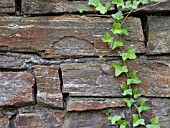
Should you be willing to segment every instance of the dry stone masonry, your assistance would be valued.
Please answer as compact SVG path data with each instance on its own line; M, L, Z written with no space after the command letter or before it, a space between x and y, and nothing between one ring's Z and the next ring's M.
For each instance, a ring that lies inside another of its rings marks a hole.
M112 63L121 60L118 56L119 51L110 51L109 47L101 39L105 32L111 32L110 29L114 20L107 15L100 15L91 7L87 6L87 0L0 0L0 128L116 128L119 126L111 126L105 114L101 111L108 108L113 115L118 115L130 121L130 116L132 112L137 112L135 107L131 111L127 108L123 100L122 93L120 86L126 82L125 75L115 78ZM142 81L142 85L139 88L142 96L149 105L151 109L142 113L142 117L146 118L146 123L149 123L150 118L158 116L161 124L170 128L170 27L170 0L166 0L158 5L144 8L127 19L126 24L129 26L130 36L125 38L125 43L124 50L128 45L133 45L137 50L138 59L134 61L128 61L127 64L130 71L137 71L137 74ZM104 61L99 61L98 55L103 53L109 56ZM82 14L78 13L77 7L84 7L86 11ZM109 8L109 13L116 12L116 8L113 6ZM101 0L104 4L106 0ZM72 10L72 14L68 13ZM122 10L125 12L129 10Z

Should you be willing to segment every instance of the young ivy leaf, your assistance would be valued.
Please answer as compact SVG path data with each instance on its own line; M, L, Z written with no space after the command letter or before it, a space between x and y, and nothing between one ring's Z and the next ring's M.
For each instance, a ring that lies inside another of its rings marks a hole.
M129 89L129 86L127 85L121 85L121 89L124 90L125 90Z
M84 7L77 7L77 9L80 13L84 13L82 12L86 10L85 9Z
M133 127L135 127L141 125L145 125L144 119L139 119L139 116L137 114L133 114Z
M126 26L122 29L122 33L127 36L129 36L129 34L128 29L129 31L128 26Z
M129 46L127 50L127 53L121 53L120 56L121 56L123 60L132 59L130 60L136 59L136 55L135 54L136 48L134 48L131 46Z
M101 14L105 14L110 6L111 5L110 2L107 2L105 6L101 3L95 8L97 9L95 10L100 11Z
M132 9L137 9L140 3L140 1L136 0L134 0L131 6Z
M118 119L118 123L120 126L120 128L126 128L126 126L128 123L128 121L120 119L119 121Z
M119 119L120 121L120 117L116 116L109 116L108 118L111 122L111 124L115 124Z
M114 23L112 28L112 32L115 34L119 34L122 35L122 33L121 24L119 23Z
M123 66L119 63L121 62L115 62L113 65L113 66L115 69L115 76L119 76L121 73L128 72L128 70L127 66Z
M138 0L143 4L148 4L149 2L149 0Z
M114 42L114 39L108 32L103 36L102 41L105 42L112 42L110 43Z
M112 0L112 3L117 5L117 7L125 5L124 4L124 0Z
M96 7L101 4L100 0L89 0L88 2L88 6L89 5Z
M146 128L160 128L160 127L158 123L158 118L152 118L150 121L151 124L146 125ZM165 126L161 127L161 128L165 127L166 128Z
M110 48L113 50L117 48L117 47L121 47L125 45L123 43L120 39L119 41L115 41L112 47Z
M104 54L100 54L99 57L101 59L106 55Z
M142 111L150 109L150 108L147 104L146 105L144 100L140 100L139 102L140 106L138 109L138 112L141 113Z
M127 107L131 107L132 105L135 101L133 98L128 99L130 98L124 98L125 103L129 106Z
M128 95L132 95L132 90L131 88L130 90L128 85L121 85L122 90L124 90L123 94L121 94L125 96Z
M129 75L130 79L127 79L127 85L134 84L140 84L141 82L141 80L136 76L136 72L131 73Z
M142 95L140 94L138 88L135 88L133 91L133 95L135 99L136 99Z
M115 20L120 20L124 18L122 11L117 12L116 14L112 14L112 18L117 19Z

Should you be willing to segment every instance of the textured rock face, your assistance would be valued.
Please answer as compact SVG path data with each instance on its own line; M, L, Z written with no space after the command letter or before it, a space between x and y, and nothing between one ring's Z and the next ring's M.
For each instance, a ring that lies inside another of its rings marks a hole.
M147 49L147 54L170 54L170 30L169 28L170 24L169 20L170 22L170 17L166 16L159 17L153 16L155 17L149 17L148 23L149 25L149 31Z
M113 20L110 18L92 18L77 16L64 16L58 17L52 16L54 17L30 17L26 18L16 17L4 17L0 23L1 28L0 31L0 40L1 38L0 47L0 51L4 51L27 52L41 52L44 58L51 58L76 57L93 56L97 56L101 53L107 53L109 56L114 55L118 55L118 51L112 53L105 42L104 44L101 39L106 32L111 32L110 28L112 27ZM128 45L134 45L137 49L137 53L144 53L145 51L144 38L141 24L140 19L136 18L129 18L126 23L130 26L129 29L131 32L130 36L125 38L127 44L124 48Z
M5 13L3 14L8 13L8 14L11 13L15 13L15 0L1 0L0 3L0 14Z
M20 128L59 128L61 124L62 118L64 117L65 113L63 112L58 112L54 113L50 112L48 114L48 112L46 113L30 113L22 114L18 114L14 122L15 126L15 127Z
M1 72L0 75L0 94L0 106L17 106L30 105L34 104L34 96L33 91L34 81L35 83L34 78L31 74L24 72Z
M47 107L51 107L56 108L56 107L61 108L63 107L63 97L61 91L59 76L58 70L59 70L58 66L35 66L34 69L35 69L35 73L37 85L37 100L39 104Z
M61 64L61 67L63 75L63 92L68 93L72 96L114 96L112 97L122 96L121 93L120 85L126 82L125 80L125 76L123 75L119 77L118 78L114 77L114 71L112 67L112 62L105 63L93 62L88 62L86 63L79 63ZM169 66L170 62L168 60L166 61L142 60L138 60L136 61L129 61L128 64L131 72L132 71L138 71L137 75L138 74L142 81L142 85L140 87L139 85L142 95L146 96L163 97L169 97L170 95L170 70Z

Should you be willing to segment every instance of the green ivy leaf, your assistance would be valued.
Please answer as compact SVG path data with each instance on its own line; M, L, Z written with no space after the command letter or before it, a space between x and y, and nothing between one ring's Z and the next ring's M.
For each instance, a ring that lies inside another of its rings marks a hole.
M89 5L96 7L101 4L100 0L89 0L88 2L88 6Z
M111 122L111 124L115 124L116 122L120 120L120 117L116 116L109 116L108 118Z
M113 43L114 41L114 39L108 32L103 36L102 41L105 42L109 42Z
M152 0L150 1L156 2L160 2L160 0Z
M115 20L120 20L124 18L122 11L117 12L116 14L112 14L112 18L117 19Z
M138 112L141 113L142 111L150 109L150 108L147 104L146 105L144 100L140 100L139 102L140 106L138 109Z
M99 57L101 59L106 55L104 54L100 54Z
M119 121L118 119L118 123L120 126L120 128L126 128L126 126L128 123L128 121L120 119Z
M141 125L145 125L144 119L139 119L139 116L137 114L133 114L133 127L135 127Z
M104 112L108 117L110 113L111 113L109 109L104 110L101 112Z
M127 36L129 36L128 27L129 26L126 26L122 29L122 33Z
M141 2L137 0L133 0L133 2L131 6L132 9L137 9L140 3Z
M135 88L133 91L134 98L136 99L142 95L140 94L138 88Z
M112 3L117 5L117 7L125 5L124 4L124 0L112 0Z
M123 43L120 39L119 41L116 41L114 42L112 47L110 48L113 50L117 48L117 47L121 47L125 45Z
M145 126L147 127L145 128L160 128L160 126L159 125L155 125L149 124Z
M101 14L105 14L110 6L111 5L110 2L107 2L105 6L101 3L102 4L99 4L96 8L97 11L100 11Z
M131 73L129 75L130 79L127 79L127 85L134 84L140 84L141 82L141 80L136 76L136 72Z
M127 89L126 91L125 89L122 95L124 96L128 95L132 95L132 89Z
M134 48L131 46L129 46L127 50L127 53L121 53L120 56L121 56L123 60L131 59L132 60L137 58L135 54L136 48Z
M135 101L133 98L128 99L130 98L124 98L125 103L129 106L127 107L131 107L132 105Z
M73 13L73 10L68 10L68 13L71 13L69 14Z
M129 89L129 86L127 85L121 85L121 89L124 90L125 90Z
M149 0L138 0L143 4L148 4L149 2Z
M158 118L153 118L150 120L151 124L158 124Z
M82 12L86 10L85 9L84 7L77 7L77 9L80 13L84 13Z
M115 62L113 65L113 66L115 69L115 76L119 76L121 73L128 72L128 70L127 66L121 66L120 62Z
M122 32L121 25L120 23L114 23L112 28L112 32L115 34L121 34L122 36Z
M129 1L126 1L124 6L121 7L123 8L131 8L132 4L131 0L127 0Z

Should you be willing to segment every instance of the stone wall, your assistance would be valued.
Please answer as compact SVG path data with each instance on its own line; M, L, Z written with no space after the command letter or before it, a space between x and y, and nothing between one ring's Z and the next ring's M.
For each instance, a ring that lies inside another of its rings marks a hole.
M121 94L120 85L125 82L125 76L115 77L113 72L112 63L121 60L118 56L118 50L113 52L108 48L107 44L103 43L101 39L105 32L109 32L114 21L107 15L100 15L87 5L87 0L78 0L74 1L62 0L0 0L0 128L116 128L119 126L111 126L106 116L101 110L109 108L113 115L117 114L122 117L130 120L131 111L126 107ZM130 25L130 36L125 38L126 44L124 48L132 44L137 50L138 59L134 61L128 61L129 71L136 71L142 82L142 84L139 89L143 97L152 109L147 111L142 114L148 123L151 117L157 116L160 120L160 124L164 125L170 128L170 28L170 0L155 6L149 6L149 8L144 8L127 19L126 24ZM104 61L100 62L98 56L101 52L109 55ZM85 11L83 15L78 13L76 7L84 7ZM109 14L116 11L114 5L109 10ZM70 9L73 13L69 14ZM136 111L134 107L133 111Z

